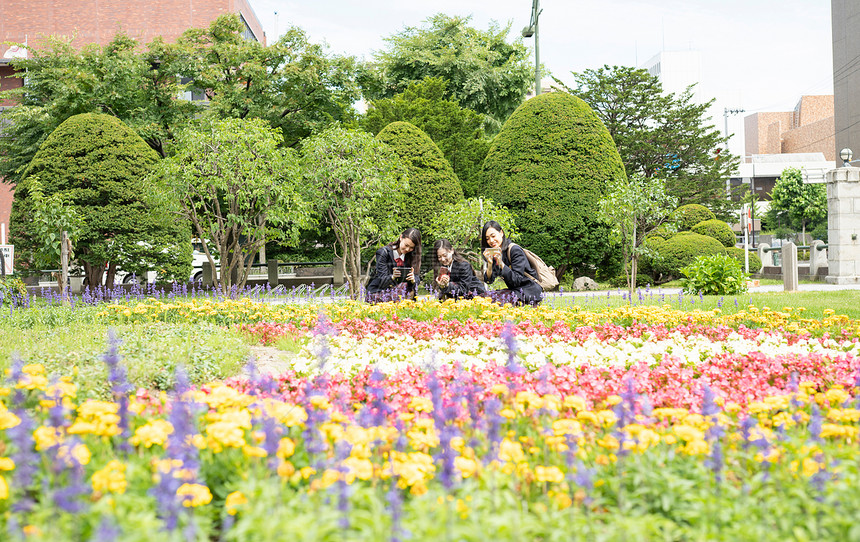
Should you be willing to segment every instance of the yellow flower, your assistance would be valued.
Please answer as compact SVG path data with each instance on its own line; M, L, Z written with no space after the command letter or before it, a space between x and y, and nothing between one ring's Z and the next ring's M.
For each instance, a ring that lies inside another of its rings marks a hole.
M142 445L147 448L151 448L154 444L163 446L166 442L168 437L173 431L173 427L167 420L153 420L137 429L130 440L131 444L135 446Z
M609 395L605 400L607 405L612 406L616 405L622 401L622 398L618 395L612 394L614 395Z
M15 466L14 461L10 458L6 457L2 457L0 460L0 471L9 471L14 470Z
M291 457L294 453L296 448L295 444L291 439L287 437L283 437L279 442L277 453L277 457L284 459Z
M41 451L56 445L62 441L63 436L61 431L57 428L45 426L39 426L33 433L33 437L35 441L37 450Z
M693 440L688 442L685 446L681 448L681 452L690 455L703 455L708 453L709 449L708 444L703 440Z
M20 418L13 413L8 411L0 404L0 430L8 429L16 426L20 424L21 422Z
M247 499L241 491L235 491L229 494L228 494L225 500L225 507L229 515L234 515L238 512L237 508L247 503L248 501Z
M177 490L177 496L182 497L183 506L188 507L197 507L210 503L212 498L212 494L207 486L198 484L183 483Z
M284 478L288 478L292 477L296 470L292 463L288 461L282 461L279 465L277 471L278 475Z
M9 495L9 488L7 483L4 477L0 476L0 500L4 500L8 499Z
M371 479L374 471L373 465L368 459L361 459L353 457L350 457L343 461L343 463L348 469L348 483L352 482L351 477L366 481Z
M704 439L704 432L690 425L680 424L672 427L672 429L675 435L682 440L687 442Z
M457 456L454 461L455 468L460 472L462 478L469 478L477 472L478 468L478 463L472 458Z
M409 408L419 412L423 411L428 413L433 411L433 406L432 402L429 398L421 397L415 397L411 399L409 404Z
M555 435L560 436L570 434L576 435L582 433L582 427L579 421L571 419L564 418L552 421L552 428Z
M525 456L522 447L520 443L511 441L506 437L500 444L498 456L499 460L509 462L516 463L524 460Z
M586 410L586 400L580 396L573 395L564 397L563 406L567 408L572 408L578 411Z
M105 467L95 472L92 477L92 485L94 493L108 493L122 494L126 491L127 483L125 475L126 466L116 460L111 460Z
M561 483L564 479L564 474L557 466L543 466L537 465L534 470L535 474L535 479L539 482Z

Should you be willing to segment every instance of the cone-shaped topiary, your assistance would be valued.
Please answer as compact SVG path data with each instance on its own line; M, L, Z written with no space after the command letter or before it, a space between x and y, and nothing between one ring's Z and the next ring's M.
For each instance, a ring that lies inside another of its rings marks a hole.
M140 273L150 267L158 270L160 278L189 279L191 267L190 228L164 207L171 204L147 181L147 175L159 159L157 153L138 135L116 117L104 114L87 113L70 117L46 138L30 163L13 204L12 235L25 242L35 234L28 227L27 180L38 178L46 196L58 193L84 218L84 229L74 249L76 258L84 264L89 284L100 284L106 263L118 265L126 271Z
M700 222L692 227L691 231L714 238L722 243L726 247L734 247L737 242L737 238L735 234L727 223L718 219L713 219Z
M688 204L680 207L672 213L669 220L677 227L677 231L690 231L692 227L701 222L716 219L715 214L707 208L699 204Z
M408 179L409 185L402 208L399 212L401 227L417 227L424 235L428 231L432 218L442 210L446 205L460 202L463 198L462 188L452 168L438 147L426 133L408 122L398 121L389 124L377 134L377 139L390 146L408 168Z
M611 251L607 251L609 229L597 220L598 203L605 193L607 183L613 179L625 176L624 168L614 143L605 126L583 100L563 92L554 92L539 95L522 104L505 123L493 142L482 169L482 184L485 195L497 203L511 209L517 216L517 225L521 233L521 244L535 252L560 272L569 269L577 273L593 273L593 266L602 264L610 256L618 257Z

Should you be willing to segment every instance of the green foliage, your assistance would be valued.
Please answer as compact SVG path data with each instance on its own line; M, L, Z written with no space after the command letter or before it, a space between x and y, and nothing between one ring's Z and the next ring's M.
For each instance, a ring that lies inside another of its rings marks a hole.
M622 274L611 278L608 282L609 285L616 288L629 288L629 278L627 274ZM653 279L649 274L638 273L636 276L636 287L643 287L653 283Z
M691 264L681 269L685 277L682 281L684 293L710 295L735 295L747 291L746 278L740 263L732 256L725 254L714 254L699 257Z
M295 146L304 138L336 121L352 121L355 114L352 105L360 96L355 80L357 67L353 58L329 55L324 46L309 42L303 30L292 26L273 44L266 46L243 37L244 24L235 13L220 16L206 28L190 28L176 41L175 52L187 62L176 72L191 79L189 87L205 93L209 100L203 114L211 118L260 118L281 131L284 146Z
M677 199L667 193L661 180L649 180L637 174L629 178L622 177L611 182L608 193L600 203L599 210L600 216L611 228L612 234L621 245L625 271L628 277L628 282L631 298L636 285L633 277L637 277L639 257L648 251L643 242L649 233L661 227L673 208L677 205Z
M24 282L18 277L8 275L4 278L0 278L0 305L1 305L12 296L22 298L28 294L27 288Z
M300 229L310 224L310 205L303 192L297 157L292 149L282 149L281 131L271 127L261 119L227 119L202 123L199 127L182 131L178 136L173 156L162 161L154 178L160 179L168 197L178 202L182 215L191 222L196 236L211 242L220 256L220 272L216 280L225 294L231 291L234 273L238 273L237 286L244 286L249 271L246 264L268 239L282 239L293 243L297 242ZM210 262L215 267L213 255L208 254Z
M758 273L761 269L763 265L756 251L750 250L748 255L749 271L752 274ZM744 249L739 247L727 247L726 252L727 254L738 261L743 268L745 264L745 260Z
M22 78L26 73L27 83L25 87L0 92L0 100L10 100L20 105L4 111L4 137L0 139L0 176L7 182L17 184L23 180L25 169L49 134L70 117L84 113L107 113L120 119L163 156L163 145L171 136L172 131L199 111L191 102L175 99L184 87L176 76L185 60L178 58L169 44L157 37L143 52L137 40L121 32L105 45L88 44L79 49L72 46L73 37L46 36L40 48L28 47L28 57L10 61Z
M772 199L767 214L768 219L771 224L780 224L785 228L805 234L807 229L814 230L827 223L827 204L826 187L822 184L804 184L801 170L794 168L785 168L770 194Z
M601 266L610 255L605 249L609 241L609 228L598 219L597 210L610 182L624 177L623 166L611 138L602 123L584 101L565 93L557 92L542 94L526 102L510 117L494 140L483 166L482 178L485 194L495 202L508 208L516 215L523 245L539 255L562 275L569 269L580 275L592 274L594 265Z
M677 196L681 204L696 203L706 205L726 219L733 205L726 192L725 183L736 167L738 159L726 151L726 137L715 127L707 113L714 100L699 104L694 101L692 85L680 94L665 94L659 79L644 69L621 66L604 66L596 70L590 69L573 74L577 84L575 89L567 88L556 78L556 82L570 92L586 101L605 124L616 144L628 175L638 173L648 178L656 177L665 180L667 192Z
M649 269L661 283L681 276L681 269L693 263L698 256L705 255L725 254L725 247L714 238L690 232L681 232L664 241L656 238L649 240L648 245L657 255L646 257L650 264Z
M81 233L84 225L81 216L69 205L65 202L64 193L55 193L47 197L36 175L27 179L23 186L31 202L30 226L28 230L28 238L33 242L25 244L22 248L31 250L23 259L30 262L37 269L55 269L60 267L62 238L62 232L65 231L74 246Z
M25 172L25 179L16 192L12 210L11 231L13 242L32 255L45 245L40 232L33 229L40 225L30 219L38 206L37 201L29 197L28 183L36 177L47 201L62 201L84 224L74 250L75 256L84 266L89 284L100 284L106 262L132 272L139 263L138 258L122 248L146 242L149 247L149 261L155 263L166 277L187 278L190 274L190 248L186 223L177 220L170 210L171 202L162 199L146 177L158 161L158 155L135 133L116 117L102 114L81 114L68 119L46 139ZM188 245L186 250L172 250L178 245ZM108 284L114 278L108 274Z
M388 47L375 55L374 62L363 75L364 96L372 100L393 96L407 89L412 83L433 77L442 77L447 83L445 97L490 119L498 127L522 102L533 80L533 71L528 50L518 37L512 44L507 41L511 25L501 29L495 22L485 32L468 26L470 17L451 17L441 13L428 18L424 27L408 27L399 33L385 39Z
M332 230L336 239L335 254L343 259L345 277L349 280L352 296L357 295L361 276L361 251L377 246L382 239L394 239L399 233L400 220L396 213L405 203L404 195L410 186L404 165L391 147L364 132L347 130L336 126L308 139L304 144L301 153L304 177L309 189L314 195L315 211L321 215Z
M462 189L450 165L434 142L422 131L410 123L399 121L387 125L376 137L380 141L390 146L407 168L409 183L402 206L397 213L401 228L415 227L425 234L429 229L434 217L446 206L456 204L463 200Z
M489 199L470 198L447 206L434 215L430 228L426 233L428 239L437 239L444 238L449 240L455 248L462 250L475 266L480 264L480 233L484 223L491 219L499 222L508 237L517 241L519 235L513 214L504 207L497 205Z
M480 191L478 186L480 169L490 145L483 128L483 117L473 111L445 98L446 81L442 78L434 77L410 84L406 90L389 98L378 99L372 103L365 117L361 122L362 127L375 135L392 122L401 121L409 122L423 131L436 143L451 165L459 180L464 193L468 197L477 197Z
M700 222L693 226L690 231L714 238L721 242L725 247L734 247L737 242L737 237L729 225L724 221L717 219L713 219Z
M670 217L670 221L677 229L677 231L690 231L697 223L717 218L712 211L702 205L696 204L687 204L680 207L673 211Z

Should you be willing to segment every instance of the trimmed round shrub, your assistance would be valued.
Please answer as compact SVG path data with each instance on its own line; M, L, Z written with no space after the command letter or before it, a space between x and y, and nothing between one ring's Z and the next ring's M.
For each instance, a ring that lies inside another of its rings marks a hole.
M521 244L541 256L544 261L563 272L572 271L576 274L589 275L594 273L594 266L603 267L609 258L617 258L617 252L605 250L610 244L608 227L598 221L596 210L609 182L625 176L625 170L613 140L602 122L584 101L565 92L553 92L536 96L523 103L511 116L494 139L482 169L483 193L495 202L508 208L516 214Z
M697 257L718 254L725 254L725 247L714 238L691 232L680 232L669 239L657 244L655 248L659 257L651 261L652 272L660 276L661 281L669 280L681 277L680 270L694 262Z
M756 252L750 249L749 254L749 273L754 274L760 272L762 267L762 263ZM740 263L743 269L745 259L744 254L744 249L737 247L726 247L726 253Z
M717 218L714 213L702 205L696 204L688 204L680 207L673 212L670 217L670 221L677 226L678 231L690 231L692 227L701 222Z
M187 280L191 270L191 250L188 225L175 216L147 176L160 157L138 134L116 117L107 114L87 113L70 117L57 127L44 141L30 163L24 175L24 181L17 187L12 214L12 234L22 241L22 256L28 246L32 247L32 224L27 220L32 204L28 197L27 185L31 178L38 178L46 197L59 192L84 220L84 228L74 247L76 259L85 265L88 280L92 284L100 283L105 263L110 262L129 272L141 274L144 269L140 261L150 262L161 278Z
M722 243L726 247L734 247L737 241L737 237L729 225L724 221L717 219L710 219L695 224L691 229L692 232L712 237Z
M409 188L406 193L402 208L398 211L401 228L416 227L424 234L429 231L433 217L447 205L457 203L463 200L463 193L459 182L450 165L438 147L426 133L408 122L398 121L389 124L376 135L377 139L390 146L408 168Z

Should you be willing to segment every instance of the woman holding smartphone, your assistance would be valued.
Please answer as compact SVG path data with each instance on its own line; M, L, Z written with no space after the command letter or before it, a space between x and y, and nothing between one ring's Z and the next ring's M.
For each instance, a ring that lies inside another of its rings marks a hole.
M451 243L445 239L438 239L434 245L433 260L435 279L435 284L438 289L438 299L443 300L450 298L457 299L470 299L477 295L486 295L486 289L483 283L476 275L472 267L461 254L455 251Z
M416 292L416 283L420 275L421 253L421 236L420 231L414 228L408 228L393 242L378 249L376 253L376 266L372 280L367 284L366 295L368 303L376 303L386 301L397 301L405 298L414 300Z
M484 279L486 283L490 284L501 276L508 288L491 292L491 296L496 302L504 303L537 305L541 302L543 295L543 289L532 277L538 276L521 247L513 243L506 237L500 224L495 221L488 221L483 227L481 237L482 254L486 263L484 271Z

